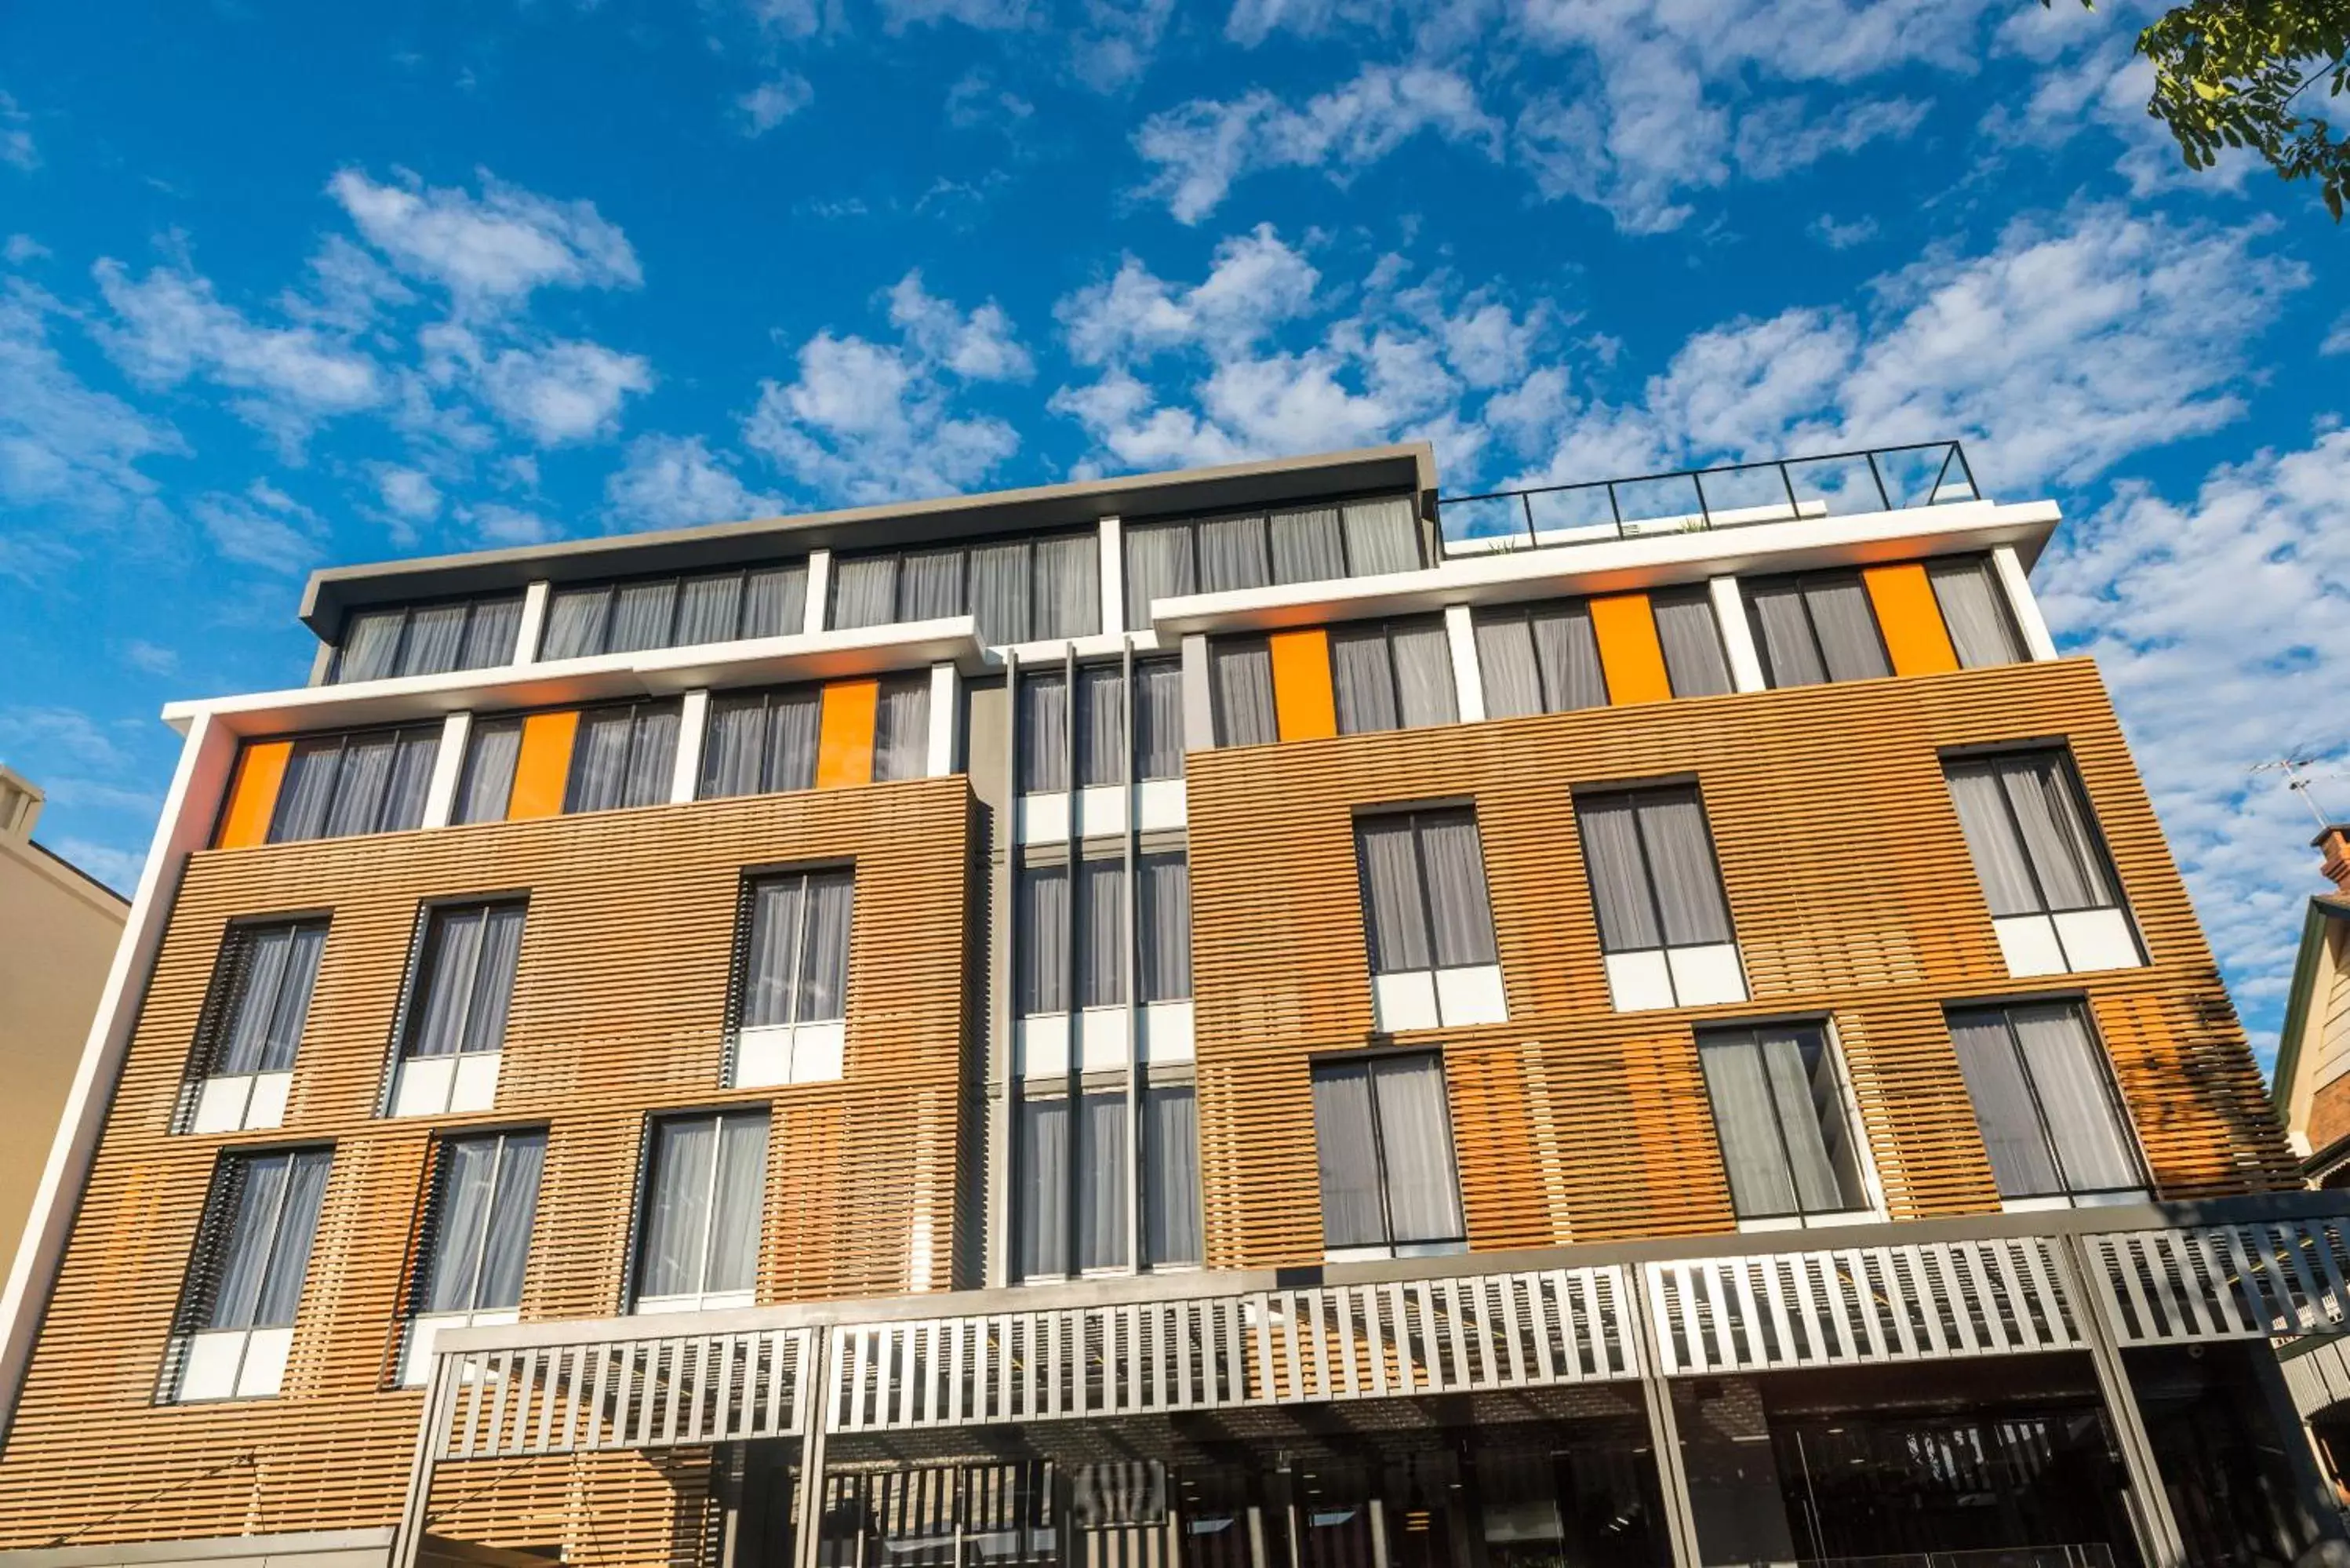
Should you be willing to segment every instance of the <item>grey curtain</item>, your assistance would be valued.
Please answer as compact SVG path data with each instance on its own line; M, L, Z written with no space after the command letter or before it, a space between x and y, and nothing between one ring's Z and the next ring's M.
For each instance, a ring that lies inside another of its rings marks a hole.
M1814 639L1800 587L1793 578L1742 584L1759 653L1769 686L1777 689L1825 682L1828 677Z
M1694 787L1681 786L1642 794L1638 803L1640 829L1668 946L1705 945L1731 941L1731 922L1698 792Z
M1642 851L1635 795L1620 794L1588 798L1577 803L1577 815L1603 950L1610 954L1661 948L1663 939L1649 886Z
M2042 1004L2012 1007L2007 1012L2026 1069L2031 1076L2064 1179L2072 1192L2102 1192L2139 1187L2144 1183L2129 1135L2116 1107L2098 1047L2077 1003Z
M345 736L327 736L298 739L290 749L267 836L269 842L294 842L324 836L340 766Z
M925 675L896 678L881 682L877 706L873 780L879 782L923 777L928 772L930 677Z
M1023 540L972 547L970 563L970 612L974 618L980 640L993 647L1031 639L1031 571L1028 544Z
M1239 746L1270 743L1279 739L1269 645L1262 637L1216 639L1211 649L1220 745Z
M657 649L671 645L678 583L673 577L616 586L604 652L627 652Z
M2043 907L2023 843L2006 807L1999 762L1951 763L1944 771L1970 857L1993 916L2002 917L2040 912Z
M424 1289L419 1306L424 1314L510 1309L518 1305L546 1147L546 1133L535 1131L451 1138L441 1145L438 1204L423 1272Z
M337 662L335 680L348 682L381 679L393 675L406 618L405 610L392 609L356 613L348 620Z
M718 1156L705 1291L749 1291L755 1283L764 1182L764 1167L769 1128L764 1112L720 1116Z
M1143 780L1180 778L1184 775L1185 723L1180 659L1138 659L1133 667L1137 690L1133 695L1137 776Z
M1067 1012L1067 990L1069 923L1069 873L1066 865L1022 867L1015 886L1016 1009L1023 1015Z
M1076 722L1078 780L1082 786L1113 785L1127 782L1126 756L1127 742L1123 668L1110 663L1079 667Z
M1945 768L1964 835L1994 916L2115 907L2119 896L2103 849L2090 829L2085 805L2064 756L2054 751L1954 763Z
M1030 635L1040 639L1091 636L1101 630L1101 598L1098 531L1040 538L1035 541L1035 611Z
M1077 887L1078 980L1080 1007L1103 1007L1122 1004L1126 999L1124 862L1107 857L1081 860Z
M1375 624L1333 628L1327 637L1338 732L1349 734L1395 730L1399 724L1396 682L1388 635L1382 627Z
M1143 1002L1187 999L1191 995L1191 906L1187 856L1180 852L1140 856L1137 862L1139 894L1139 955Z
M1774 688L1872 678L1890 673L1866 591L1857 573L1841 572L1755 581L1745 588L1768 683Z
M1266 586L1272 580L1265 518L1260 515L1201 521L1197 525L1198 592L1211 593Z
M1700 1033L1697 1044L1737 1214L1743 1220L1849 1211L1866 1206L1825 1037L1816 1027L1783 1027Z
M1949 1016L1950 1032L1999 1191L2003 1198L2017 1199L2063 1193L2065 1189L2040 1121L2004 1011L1998 1009L1955 1010Z
M1018 741L1016 759L1020 790L1024 793L1058 792L1068 788L1069 770L1068 690L1065 673L1059 670L1021 674L1018 691Z
M1708 589L1700 587L1657 592L1650 596L1652 610L1673 696L1684 698L1727 693L1733 688Z
M421 1057L494 1051L501 1049L518 956L525 909L517 903L442 907L431 913L414 1020L409 1031L408 1055Z
M1128 1174L1127 1098L1123 1091L1084 1094L1080 1102L1077 1210L1078 1266L1080 1270L1118 1267L1126 1263L1128 1257L1126 1192Z
M292 747L266 839L275 843L410 829L420 826L439 742L438 726L305 738Z
M343 742L336 772L332 799L322 831L327 837L349 836L372 831L381 816L398 744L397 736L390 732L348 736Z
M1856 572L1804 579L1804 597L1819 642L1822 658L1831 680L1849 680L1882 677L1890 673L1872 606L1864 585Z
M671 792L680 714L677 701L661 701L587 711L581 715L575 744L566 805L566 812L585 812L650 805L667 802Z
M844 868L810 874L807 882L804 940L799 977L798 1022L834 1021L845 1018L854 898L853 872Z
M804 939L803 923L807 882L805 874L792 874L761 881L753 889L750 929L748 934L742 1023L746 1029L785 1025L796 1022L795 1008L800 965L797 955Z
M474 602L459 667L470 670L505 665L515 661L522 607L520 595Z
M1376 1058L1371 1064L1371 1081L1391 1239L1397 1245L1457 1240L1465 1234L1450 1130L1442 1065L1436 1056Z
M1374 967L1380 973L1420 971L1433 968L1433 953L1428 931L1428 915L1412 822L1408 815L1371 816L1357 820L1357 831L1364 903Z
M294 1322L326 1184L330 1150L305 1149L262 1155L233 1155L220 1272L202 1326L213 1329L250 1329L290 1326Z
M1465 810L1415 814L1432 929L1433 957L1438 967L1491 964L1497 960L1478 830L1473 815Z
M960 545L906 551L899 557L894 620L917 622L966 614L963 577L964 548Z
M895 617L896 556L834 556L831 628L851 629L889 624Z
M606 650L605 627L612 589L608 586L556 589L551 594L538 658L550 660L591 655Z
M817 688L775 690L767 695L765 753L761 783L766 791L794 791L813 788L819 736L821 693Z
M1419 526L1412 501L1408 496L1351 503L1344 507L1344 530L1350 573L1357 576L1418 570L1422 566Z
M1144 1172L1141 1199L1145 1237L1145 1261L1155 1265L1199 1263L1203 1258L1195 1096L1192 1085L1147 1086L1143 1096Z
M213 1075L288 1071L293 1065L306 1021L327 929L324 925L305 923L242 929L234 937L235 950L229 956L233 985L208 1072Z
M1125 563L1126 628L1132 632L1151 628L1151 605L1155 599L1188 596L1196 591L1191 524L1176 523L1126 526L1122 531Z
M742 624L743 575L735 571L685 577L680 586L674 642L683 646L733 640Z
M1522 611L1478 611L1474 621L1484 704L1488 718L1503 719L1537 714L1547 711L1529 620Z
M755 691L712 695L708 709L698 799L806 789L813 786L820 712L820 690L813 688L778 688Z
M1458 720L1457 697L1448 634L1440 618L1395 623L1388 629L1396 677L1397 710L1401 726L1408 728L1452 723Z
M2022 660L2024 653L1991 562L1987 556L1937 560L1928 567L1929 580L1960 664L1965 668L1980 668Z
M1014 1139L1015 1226L1020 1275L1026 1279L1059 1275L1068 1272L1069 1102L1066 1097L1024 1098L1018 1102L1019 1119Z
M648 1197L638 1288L639 1296L662 1296L748 1290L754 1284L768 1128L764 1112L671 1118L656 1124L652 1177Z
M740 636L748 639L800 634L805 629L807 570L805 565L752 569L746 573Z
M624 805L633 807L668 803L672 790L681 703L673 701L637 705L632 716L629 752L624 791Z
M1325 1245L1328 1250L1381 1244L1389 1241L1379 1188L1377 1139L1373 1130L1368 1063L1359 1060L1317 1064L1312 1072L1317 1158Z
M417 608L411 615L400 663L402 675L441 674L461 667L469 607L463 602Z
M543 1131L502 1134L503 1146L482 1253L482 1265L473 1310L508 1310L519 1306L529 1241L535 1224L536 1200L543 1172L546 1134Z
M468 754L452 815L457 824L503 821L507 812L520 746L523 721L520 717L474 721L469 732Z
M1340 579L1347 575L1338 508L1322 507L1275 513L1269 519L1273 582L1285 584Z
M1608 699L1605 675L1587 604L1579 600L1537 607L1530 616L1534 648L1541 676L1545 710L1558 711L1606 706ZM1718 639L1708 637L1707 644L1719 658Z

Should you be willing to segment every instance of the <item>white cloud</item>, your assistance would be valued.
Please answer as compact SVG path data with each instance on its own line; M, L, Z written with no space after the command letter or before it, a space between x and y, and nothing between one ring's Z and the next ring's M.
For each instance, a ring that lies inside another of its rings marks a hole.
M1142 192L1165 201L1178 221L1195 224L1221 204L1232 183L1248 173L1274 168L1324 168L1342 184L1350 174L1383 158L1424 130L1499 156L1503 127L1484 110L1469 79L1453 69L1411 65L1366 67L1353 80L1295 109L1269 90L1258 88L1232 100L1197 99L1150 117L1133 138L1136 150L1158 170Z
M50 846L62 859L119 892L128 895L135 888L145 864L145 851L110 846L79 836L67 836Z
M815 97L812 86L800 73L786 70L737 99L736 105L744 135L754 138L762 136L809 105Z
M485 504L463 508L463 516L483 545L491 547L536 545L558 536L561 530L536 513L502 504Z
M2314 821L2273 774L2250 775L2248 768L2315 747L2332 774L2342 767L2345 740L2332 715L2350 665L2350 569L2335 543L2350 534L2350 431L2333 430L2305 448L2213 469L2190 503L2174 503L2140 485L2125 485L2112 504L2064 529L2034 576L2043 606L2062 641L2097 659L2200 915L2241 1003L2272 1022L2289 977L2305 895L2327 890L2308 845ZM2350 810L2350 785L2321 777L2313 792L2333 812Z
M1248 234L1230 236L1217 246L1207 278L1187 290L1167 284L1129 254L1111 280L1077 290L1055 306L1072 358L1087 366L1204 344L1229 353L1251 344L1281 322L1296 317L1312 307L1321 275L1303 254L1281 240L1271 224L1260 224Z
M0 502L26 511L52 507L92 520L114 520L155 504L156 483L140 465L151 457L186 452L186 445L173 428L113 396L88 387L67 364L48 337L47 323L58 306L39 291L17 286L0 289ZM19 551L0 556L0 571L14 556L20 569L29 564ZM38 555L50 555L68 546L51 537Z
M713 454L701 438L647 433L629 443L624 464L607 478L604 493L611 519L621 527L678 527L778 514L786 509L782 497L746 487L736 472L736 460L730 454Z
M328 187L366 239L404 273L438 283L468 310L517 306L539 287L635 287L642 282L639 262L625 234L587 201L561 202L505 183L484 170L478 197L462 189L428 187L413 173L396 170L397 183L379 184L359 170L347 168L335 173Z
M2346 312L2335 319L2319 348L2319 354L2328 357L2350 353L2350 312Z
M30 129L31 118L10 94L0 90L0 161L26 173L39 169L42 161Z
M1811 165L1832 154L1849 154L1879 139L1905 140L1923 122L1929 106L1923 101L1904 99L1842 100L1823 115L1814 115L1801 98L1784 98L1759 105L1740 116L1733 151L1742 174L1766 181Z
M121 649L121 656L125 663L144 673L159 676L172 675L178 670L179 658L175 650L148 640L135 639L127 642Z
M409 523L429 522L439 514L442 503L442 495L430 475L421 469L379 461L366 465L367 472L375 482L382 505L396 516Z
M57 771L48 758L65 758L77 766L117 773L130 768L131 758L113 735L81 711L57 707L12 706L0 708L0 758L37 783L43 774Z
M860 503L954 492L978 482L1018 448L1017 433L999 417L955 412L952 397L957 385L1024 378L1034 369L1006 316L991 301L968 314L922 291L919 273L910 273L888 293L889 318L903 335L897 344L878 344L858 336L820 331L797 350L795 378L788 383L764 380L757 405L743 424L743 441L797 480L826 494Z
M191 510L215 549L224 559L289 576L307 569L322 556L327 530L317 514L264 480L255 480L240 494L208 493L192 504Z
M1808 226L1806 232L1831 250L1843 251L1866 243L1877 237L1879 231L1877 221L1872 216L1865 214L1847 223L1839 221L1823 213Z
M899 33L913 26L951 21L978 30L997 31L1022 29L1041 19L1031 0L878 0L886 30Z
M1081 0L1082 25L1071 36L1071 67L1079 81L1097 91L1110 92L1129 85L1145 74L1174 9L1174 0Z
M592 342L563 340L540 346L507 348L488 356L479 367L480 390L492 410L509 425L545 447L577 442L608 435L618 427L621 406L628 395L650 390L653 381L649 361L639 356L620 353Z
M21 266L36 260L48 258L52 254L49 248L29 234L19 233L8 234L4 245L0 244L0 258L4 258L10 265Z

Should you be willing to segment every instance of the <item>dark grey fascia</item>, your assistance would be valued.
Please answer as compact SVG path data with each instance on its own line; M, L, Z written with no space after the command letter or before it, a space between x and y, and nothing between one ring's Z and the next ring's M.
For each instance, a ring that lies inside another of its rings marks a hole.
M565 583L639 574L681 572L799 556L814 548L860 549L1078 526L1109 516L1136 520L1282 505L1315 500L1409 492L1416 496L1422 519L1433 516L1436 483L1434 452L1424 441L1332 453L1062 484L362 566L325 568L313 573L304 593L299 618L324 640L334 641L346 614L369 606L514 589L537 580Z

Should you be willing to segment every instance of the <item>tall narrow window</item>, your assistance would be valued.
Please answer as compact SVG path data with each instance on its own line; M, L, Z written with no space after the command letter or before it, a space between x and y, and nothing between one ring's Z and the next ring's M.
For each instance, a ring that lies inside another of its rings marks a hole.
M1019 1124L1015 1130L1015 1238L1022 1277L1032 1280L1127 1266L1127 1099L1123 1089L1069 1096L1023 1096L1018 1102Z
M1723 694L1734 690L1709 590L1702 586L1655 591L1648 597L1671 692L1676 699Z
M475 599L357 611L348 618L329 680L336 683L434 674L507 664L515 659L523 596L515 593Z
M525 721L520 715L475 720L469 728L465 760L452 813L452 822L461 825L504 820L510 806L516 769L519 762Z
M1358 624L1333 628L1328 635L1337 726L1341 733L1368 732L1454 722L1458 716L1449 639L1440 617L1384 623Z
M1143 1092L1144 1141L1142 1208L1146 1262L1154 1266L1197 1265L1203 1257L1201 1210L1195 1090L1191 1084L1149 1085Z
M1383 1033L1497 1022L1507 1017L1475 817L1467 808L1365 815L1356 826L1365 922L1374 972L1374 1023Z
M1122 531L1125 554L1126 625L1135 631L1151 627L1154 603L1160 599L1261 587L1418 570L1423 564L1420 529L1415 505L1409 497L1388 497L1290 508L1274 513L1153 523L1128 523Z
M1742 585L1766 680L1773 689L1881 677L1892 672L1866 590L1857 571L1835 571L1754 580Z
M1697 1037L1699 1054L1736 1213L1741 1221L1805 1221L1865 1210L1869 1206L1835 1054L1819 1025L1800 1024L1703 1031Z
M1019 680L1016 773L1023 794L1058 793L1069 788L1074 763L1076 784L1085 788L1117 786L1132 781L1181 776L1181 702L1180 662L1156 659L1135 665L1138 696L1131 737L1123 667L1109 663L1081 666L1077 670L1073 713L1066 671L1054 669L1023 672Z
M421 826L442 726L436 723L402 729L302 737L291 746L268 831L266 842L278 843L413 829Z
M709 704L697 797L703 799L810 789L814 786L821 700L819 688L786 687L754 691L712 693Z
M1137 777L1144 782L1184 777L1185 735L1181 664L1179 659L1161 658L1135 660L1133 704Z
M769 1128L764 1111L742 1111L663 1118L653 1123L633 1310L639 1313L703 1310L751 1304L755 1288Z
M844 1072L846 1002L854 875L846 867L763 876L746 883L745 924L742 940L740 1017L732 1054L732 1081L736 1086L838 1080Z
M1024 793L1059 793L1070 787L1070 744L1068 682L1062 670L1021 672L1017 698L1018 753L1016 760L1019 790Z
M280 1126L328 929L323 920L233 925L224 943L200 1029L181 1126L192 1133L213 1133Z
M1263 637L1217 638L1210 648L1218 745L1231 747L1272 743L1279 739L1270 648Z
M404 1007L404 1031L390 1097L390 1115L406 1116L486 1110L494 1102L525 917L525 907L517 902L443 905L427 910L417 966Z
M1334 1254L1406 1256L1460 1251L1465 1237L1440 1057L1429 1054L1362 1058L1316 1064L1312 1072L1326 1250Z
M931 677L924 675L893 677L881 682L877 703L872 777L876 783L925 777L929 769Z
M1016 1011L1024 1016L1068 1012L1073 984L1076 1005L1082 1009L1120 1006L1124 1002L1125 906L1123 862L1100 857L1076 862L1074 909L1071 906L1071 867L1064 862L1022 867L1015 889Z
M267 1397L279 1392L331 1160L328 1148L225 1154L217 1168L182 1297L165 1385L166 1397L182 1401Z
M400 1381L404 1386L421 1384L430 1366L433 1338L443 1328L513 1323L516 1319L546 1147L544 1129L448 1138L440 1142Z
M668 802L671 789L680 719L680 704L673 700L624 704L587 710L581 713L573 750L565 805L566 813L641 807Z
M1137 871L1139 887L1139 929L1138 936L1143 1002L1188 999L1191 994L1191 901L1187 856L1181 852L1148 854L1138 858Z
M1746 992L1725 898L1696 786L1679 785L1591 795L1578 800L1578 816L1613 1003L1619 1012L1744 1001Z
M2065 1200L2141 1194L2147 1185L2103 1055L2077 1003L2037 1003L1952 1010L1948 1016L1951 1036L2001 1196L2008 1200Z
M2092 828L2085 798L2066 754L2054 749L1951 761L1944 768L1970 854L1992 913L1994 928L2011 974L2022 976L2137 967L2143 958L2112 867Z
M1609 697L1588 607L1581 599L1476 611L1474 627L1487 717L1505 718L1605 706Z
M539 658L546 660L796 634L805 629L806 564L798 563L557 587L550 596Z
M830 626L839 629L937 619L969 614L974 618L982 641L995 646L1093 635L1100 627L1098 532L1087 532L968 545L950 545L835 558Z
M1962 668L1980 668L2023 660L2025 651L1991 561L1988 556L1943 557L1929 564L1928 575L1956 656Z

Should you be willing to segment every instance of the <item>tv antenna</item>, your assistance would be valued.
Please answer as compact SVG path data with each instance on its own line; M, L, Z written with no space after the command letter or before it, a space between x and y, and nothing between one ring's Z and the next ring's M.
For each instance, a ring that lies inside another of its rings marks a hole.
M2336 819L2328 815L2314 796L2313 786L2318 778L2338 779L2344 776L2339 771L2314 775L2310 772L2323 758L2306 753L2306 749L2297 749L2284 758L2255 764L2247 771L2253 774L2282 773L2286 776L2286 786L2307 805L2321 828L2332 826Z

